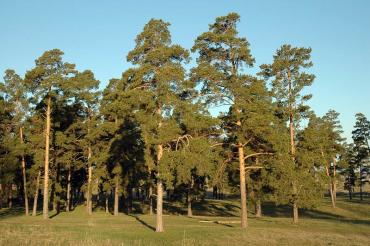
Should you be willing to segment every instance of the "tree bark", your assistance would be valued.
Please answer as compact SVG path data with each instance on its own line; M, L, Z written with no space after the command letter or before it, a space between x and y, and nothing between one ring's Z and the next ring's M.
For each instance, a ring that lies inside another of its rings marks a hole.
M193 216L192 209L192 200L189 194L187 196L187 213L188 217L192 217Z
M49 157L50 137L50 133L51 113L51 97L50 94L47 98L47 105L46 118L45 139L45 152L44 173L44 186L43 207L43 216L44 220L49 218L48 214L49 210L48 205L49 207L49 201L48 197L49 189Z
M108 196L109 195L105 194L105 211L108 215L109 211L109 205Z
M2 209L3 205L3 187L1 182L0 184L0 209Z
M247 216L247 206L246 187L246 181L245 166L244 153L244 149L242 143L238 143L239 164L240 174L240 185L241 205L241 227L245 229L248 225Z
M8 202L8 208L12 208L12 203L13 199L12 194L12 184L10 184L9 187Z
M293 204L293 222L294 224L298 224L299 216L298 210L298 206L297 201L294 201Z
M26 173L26 165L24 156L22 153L21 158L22 171L23 181L24 195L25 211L25 215L28 216L29 214L29 208L28 199L27 190ZM22 145L24 143L23 136L23 127L20 127L19 132L20 130L20 139Z
M156 232L163 232L163 188L162 181L158 172L157 181L157 200L156 223ZM163 147L162 145L158 145L157 148L157 165L158 165L160 160L161 160L163 153Z
M118 215L119 207L119 194L118 196L119 188L119 180L117 175L116 177L115 189L114 196L114 215L116 216Z
M149 187L149 215L153 215L153 188L151 184Z
M161 232L165 231L163 229L163 189L162 182L163 181L159 180L157 182L157 202L156 221L156 232Z
M262 212L261 201L259 197L258 197L255 202L255 214L257 218L261 218L262 216Z
M39 186L41 175L41 170L39 170L38 173L36 181L36 187L34 197L33 205L33 209L32 216L36 216L37 212L38 197L39 191Z
M67 183L67 199L66 208L66 212L69 212L70 211L71 197L71 168L70 166L68 170Z
M336 195L337 191L336 182L336 160L334 156L333 161L333 183L332 185L333 189L334 201L334 205L336 202Z
M90 160L91 158L92 153L91 152L91 148L89 145L88 150L88 179L87 196L87 211L90 216L92 213L92 207L91 190L92 172L92 168Z

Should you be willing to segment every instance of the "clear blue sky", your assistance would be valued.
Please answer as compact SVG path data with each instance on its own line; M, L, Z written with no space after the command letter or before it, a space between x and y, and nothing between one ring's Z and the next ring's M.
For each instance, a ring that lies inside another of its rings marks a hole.
M234 11L241 15L241 21L239 25L240 35L249 38L252 53L256 59L256 67L263 63L270 63L275 50L286 42L296 46L304 46L313 48L312 59L315 65L311 70L317 77L313 85L309 90L314 96L310 104L319 117L332 108L341 113L341 121L344 128L346 137L350 137L356 111L362 112L370 119L370 0L332 0L302 1L290 0L272 1L221 0L153 1L104 1L90 0L68 1L36 0L32 1L0 0L0 72L11 67L22 75L34 65L34 60L48 49L58 48L64 51L66 61L76 63L79 69L91 69L104 87L110 78L119 76L129 65L124 57L133 48L135 37L150 18L161 18L170 22L173 41L187 48L191 48L194 40L199 34L207 30L209 24L213 22L214 18ZM257 70L252 68L251 73Z

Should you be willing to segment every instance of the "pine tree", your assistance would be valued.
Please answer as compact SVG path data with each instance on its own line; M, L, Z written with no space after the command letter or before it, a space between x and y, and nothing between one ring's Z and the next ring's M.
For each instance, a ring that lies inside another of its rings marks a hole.
M345 139L341 137L343 131L338 118L339 117L339 113L333 110L329 110L322 118L324 125L323 123L324 128L321 136L326 138L322 138L322 142L326 147L326 151L324 147L321 154L329 159L324 162L330 165L326 165L326 174L330 180L329 186L329 190L331 195L332 205L334 209L336 206L336 197L337 189L336 182L336 177L338 166L338 161L340 156L344 154L344 141Z
M28 100L27 95L28 89L22 78L12 70L6 70L5 73L3 86L0 87L2 89L1 93L3 93L6 101L11 105L12 111L12 128L14 127L18 133L18 140L19 142L17 150L21 162L21 166L23 186L24 199L25 213L27 215L29 214L28 199L27 185L26 170L25 149L24 138L24 126L23 126L28 109Z
M352 137L354 144L354 149L356 153L356 157L355 158L357 166L360 172L360 199L363 200L363 185L367 172L369 163L370 153L369 138L370 140L370 122L363 113L356 113L356 122L354 128L352 132Z
M138 116L142 131L146 131L145 136L148 136L146 146L154 146L153 151L155 155L157 190L157 215L156 232L163 232L163 181L172 179L166 162L162 161L162 157L166 155L167 150L165 148L166 144L181 136L180 130L172 116L178 102L179 98L178 94L181 89L184 79L185 73L182 63L188 60L188 52L178 45L172 45L170 33L168 29L169 24L161 20L152 19L145 25L144 30L136 37L136 47L127 55L127 60L137 66L129 70L126 75L132 89L136 88L140 95L136 100L140 110Z
M99 93L98 89L99 81L95 79L94 74L89 70L84 70L86 71L76 73L76 75L66 84L65 89L70 95L76 103L81 105L81 112L85 133L83 144L85 149L85 154L87 165L87 190L86 198L87 210L88 214L92 214L92 198L93 164L91 159L93 154L92 151L92 147L94 139L91 133L93 130L96 118L98 114Z
M192 79L196 81L201 87L201 95L206 103L213 104L225 104L231 106L229 111L226 115L222 117L224 127L229 139L228 141L232 148L236 148L238 155L240 178L241 208L241 227L247 228L247 204L246 181L246 160L252 157L269 153L270 149L266 139L274 117L272 113L272 106L269 94L263 82L252 76L242 73L242 68L253 66L254 60L250 53L248 40L238 37L236 26L240 18L238 14L234 13L228 15L217 18L214 24L210 25L209 31L202 34L197 38L191 51L199 53L198 66L192 70Z
M311 85L315 77L314 75L306 73L305 70L313 65L310 59L311 48L301 48L293 47L290 45L283 45L276 53L273 58L273 63L269 65L264 64L260 66L261 70L260 75L264 76L267 79L272 78L271 85L274 99L279 109L278 114L281 119L289 122L290 144L291 165L298 169L299 167L296 161L296 135L295 131L298 127L301 119L307 113L308 108L304 103L312 97L311 95L302 95L303 88ZM298 224L298 209L299 205L297 200L299 188L298 183L299 176L295 176L291 181L291 190L292 196L291 203L293 206L293 222Z
M26 73L25 80L29 85L37 102L35 103L41 103L46 106L45 123L45 139L44 184L43 211L43 218L48 220L49 202L49 157L51 130L51 123L52 103L58 94L62 92L69 76L74 73L74 65L62 61L63 52L57 49L53 49L45 52L44 54L35 61L36 67Z

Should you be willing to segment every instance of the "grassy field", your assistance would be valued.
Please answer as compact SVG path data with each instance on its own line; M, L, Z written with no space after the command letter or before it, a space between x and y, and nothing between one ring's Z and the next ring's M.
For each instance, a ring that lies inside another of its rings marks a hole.
M370 245L370 199L361 202L356 199L350 202L347 198L339 197L337 208L333 211L328 200L324 201L323 205L315 210L301 211L301 219L299 225L293 225L289 217L290 209L283 207L275 207L270 204L265 204L264 208L265 216L259 219L250 214L249 219L249 226L247 230L239 229L239 220L237 216L239 212L238 201L224 201L208 200L201 204L196 204L194 211L195 216L191 218L181 215L172 214L164 216L165 233L159 234L154 232L155 216L138 214L113 216L99 211L90 216L86 215L83 206L77 207L73 212L54 215L47 221L43 221L42 216L32 217L23 216L20 209L0 209L0 245L193 245L331 245Z

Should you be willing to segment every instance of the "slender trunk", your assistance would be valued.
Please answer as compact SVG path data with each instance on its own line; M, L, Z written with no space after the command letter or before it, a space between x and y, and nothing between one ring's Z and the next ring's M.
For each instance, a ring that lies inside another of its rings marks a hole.
M332 182L330 182L329 185L329 190L331 199L332 207L335 208L336 208L335 200L334 195Z
M241 205L241 226L242 228L246 228L248 224L247 217L247 206L246 187L246 181L245 166L244 153L244 149L242 143L238 143L239 164L240 174L240 185Z
M299 217L298 210L298 202L297 204L298 191L296 182L292 181L293 198L293 223L296 224L298 223L298 215ZM296 165L295 158L295 149L294 130L293 115L294 114L290 113L289 118L290 137L291 153L292 158L293 162L293 165ZM289 76L289 81L290 79L290 74ZM290 82L289 85L290 87Z
M361 180L360 183L360 200L363 201L363 185Z
M71 197L71 168L70 166L68 170L67 183L67 197L66 212L69 212L70 211Z
M87 211L90 216L92 213L92 207L91 190L92 172L92 168L90 160L91 158L92 153L91 152L91 148L89 145L88 150L88 179L87 196Z
M24 155L22 153L21 157L22 175L23 179L24 197L25 211L25 215L28 216L29 214L29 208L27 192L26 172L26 167ZM19 131L20 133L20 141L22 145L24 143L23 136L23 127L20 127Z
M3 188L1 182L0 184L0 209L2 209L3 203Z
M156 232L163 232L163 188L162 181L160 178L159 174L158 172L157 187L157 202L156 225ZM163 147L162 145L158 145L157 148L157 165L158 165L160 160L161 160L163 153Z
M163 232L163 210L162 212L163 206L163 189L162 182L163 181L159 180L157 182L157 201L156 226L156 232Z
M151 184L149 187L149 215L153 215L153 188Z
M36 216L37 212L38 197L39 191L39 186L41 175L41 170L39 169L36 181L36 187L34 196L33 207L32 216Z
M335 200L334 198L332 180L330 180L328 184L330 196L331 198L332 207L335 208ZM328 166L325 166L326 172L327 177L330 179L330 175Z
M119 205L119 194L118 196L119 188L119 180L117 175L116 178L115 186L114 197L114 215L118 215Z
M333 161L333 185L332 183L333 191L334 199L334 203L336 203L336 195L337 191L336 182L336 160L334 156Z
M8 208L12 208L12 203L13 199L12 194L12 184L10 184L9 187L8 202Z
M189 194L188 193L187 200L187 213L188 217L192 217L193 216L192 209L192 200Z
M60 185L60 167L59 163L57 164L56 177L55 194L54 201L54 206L55 206L54 210L56 210L59 215L60 212L60 193L57 189L56 186L59 185Z
M352 200L352 187L350 187L348 191L349 191L349 199Z
M293 204L293 223L296 224L298 223L299 214L298 213L298 206L297 201L294 201Z
M44 219L48 219L48 215L49 207L48 209L49 203L49 199L48 195L49 191L49 152L50 142L49 144L50 138L50 134L51 114L51 96L48 96L47 101L46 121L45 138L45 152L44 173L44 186L43 207L43 217Z
M255 202L255 214L257 218L261 218L262 216L262 212L261 201L259 197L258 196Z
M108 215L109 212L109 209L108 196L109 195L105 194L105 211Z

